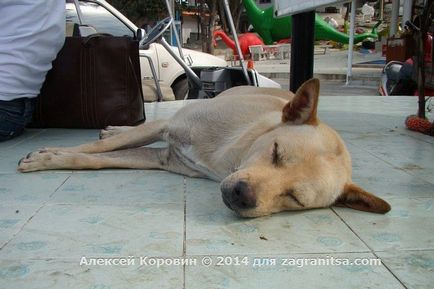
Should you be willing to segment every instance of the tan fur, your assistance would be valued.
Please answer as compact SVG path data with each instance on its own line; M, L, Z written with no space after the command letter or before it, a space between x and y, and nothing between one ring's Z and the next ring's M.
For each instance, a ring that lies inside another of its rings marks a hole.
M85 169L120 168L162 169L190 176L210 178L221 182L222 197L227 206L242 216L255 217L287 210L297 210L332 206L337 200L339 205L372 212L384 213L391 209L387 203L353 184L351 180L351 159L343 141L335 131L318 120L317 113L319 90L319 80L313 79L304 84L295 94L278 89L245 87L235 87L224 92L215 98L194 103L181 109L170 120L150 122L133 128L111 127L101 132L102 139L92 143L70 148L48 148L31 153L19 163L18 171L25 172L52 169ZM149 148L143 146L161 140L168 142L168 148Z

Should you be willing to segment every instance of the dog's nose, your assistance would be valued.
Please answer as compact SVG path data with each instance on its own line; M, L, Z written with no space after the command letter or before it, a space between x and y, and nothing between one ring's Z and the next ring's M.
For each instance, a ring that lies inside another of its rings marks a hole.
M252 191L247 183L243 181L238 181L233 187L229 188L223 186L222 188L223 200L227 206L233 209L237 208L240 209L248 209L256 207L256 196Z

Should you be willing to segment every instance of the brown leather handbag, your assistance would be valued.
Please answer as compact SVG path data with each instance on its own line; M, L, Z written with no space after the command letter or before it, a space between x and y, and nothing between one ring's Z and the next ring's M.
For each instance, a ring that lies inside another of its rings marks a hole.
M38 98L31 127L76 128L103 128L108 125L135 125L145 120L144 106L140 72L138 41L128 37L116 37L104 34L93 34L87 37L67 37L64 45L54 61L52 69L48 73Z

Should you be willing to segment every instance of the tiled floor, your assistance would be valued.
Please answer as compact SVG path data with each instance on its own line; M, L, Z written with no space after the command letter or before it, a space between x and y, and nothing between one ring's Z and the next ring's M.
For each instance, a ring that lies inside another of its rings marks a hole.
M91 171L56 171L21 174L15 171L17 161L31 151L44 146L67 146L93 140L98 136L96 130L29 130L20 138L0 144L0 288L87 288L91 289L138 288L366 288L434 288L434 138L404 130L403 121L407 115L416 113L417 99L409 97L336 97L321 97L319 114L322 120L336 128L345 140L352 154L355 181L391 203L392 211L385 216L338 208L283 213L256 219L242 219L235 216L222 203L218 184L208 180L194 179L159 171L115 170ZM146 104L148 119L164 118L176 111L184 102ZM344 262L355 262L361 258L370 259L381 258L382 265L349 265ZM291 263L292 258L306 259L307 264ZM169 265L185 257L186 265ZM112 260L134 260L125 266ZM91 264L96 257L104 264ZM157 266L157 260L165 260L163 266ZM319 259L329 262L318 266ZM339 265L331 260L341 260Z

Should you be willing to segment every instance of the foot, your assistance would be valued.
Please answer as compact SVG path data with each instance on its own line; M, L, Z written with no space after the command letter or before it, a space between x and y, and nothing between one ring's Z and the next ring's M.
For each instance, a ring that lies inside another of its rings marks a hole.
M101 130L99 136L100 139L104 139L121 133L131 129L131 127L129 126L107 126L107 127Z
M27 156L19 161L17 170L20 172L28 172L44 170L53 169L60 169L64 167L68 163L67 156L68 152L52 151L46 149L42 149L37 151L29 153Z

